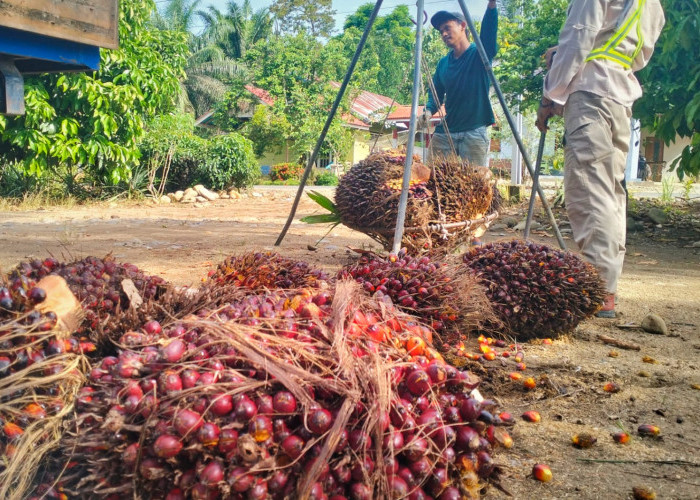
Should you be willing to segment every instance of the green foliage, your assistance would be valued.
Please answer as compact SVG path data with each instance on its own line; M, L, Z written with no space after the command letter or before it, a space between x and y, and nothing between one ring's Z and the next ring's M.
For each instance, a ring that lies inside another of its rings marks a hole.
M280 152L287 142L285 138L291 136L291 126L288 122L286 116L282 113L277 113L272 109L267 106L257 106L251 119L246 125L244 131L246 135L254 143L254 151L257 157L261 157L265 151Z
M319 186L337 186L339 182L338 177L334 174L330 172L323 172L316 176L314 181L314 185Z
M260 170L255 158L251 141L237 133L228 133L230 134L216 136L211 140L208 148L207 161L203 174L209 186L215 189L225 189L231 187L241 188L251 186L260 177Z
M341 223L340 216L336 205L326 196L316 191L311 191L306 194L322 208L326 209L329 213L308 216L301 219L302 222L310 224L330 223L334 224L331 229Z
M332 0L275 0L271 6L270 11L274 16L277 21L277 25L280 31L284 33L298 33L304 31L314 37L328 37L333 29L335 23L333 16L335 12L332 8Z
M671 169L675 169L680 180L686 175L695 176L700 175L700 58L698 58L698 48L700 44L700 0L661 0L666 15L666 23L649 65L638 74L644 90L644 96L634 105L634 115L640 117L643 126L650 127L658 138L662 139L668 145L675 140L677 135L691 138L691 144L683 149L681 157L672 163Z
M8 119L0 137L3 160L20 162L25 175L38 178L48 177L69 179L68 190L76 187L75 181L104 186L115 185L129 179L132 167L139 162L138 142L146 119L173 108L187 51L184 34L147 28L147 22L154 8L153 1L122 0L120 4L119 31L121 45L118 50L102 50L100 69L97 73L41 76L28 79L26 87L26 115Z
M147 130L140 144L142 155L142 163L157 169L157 177L161 179L164 174L163 168L170 161L166 182L167 190L185 189L195 184L200 180L202 167L206 164L208 152L208 142L194 134L194 122L192 116L181 114L177 115L169 114L160 116L149 123Z
M496 57L499 63L494 66L494 71L510 107L516 108L519 104L521 110L536 110L542 95L543 81L545 73L545 62L543 56L547 49L557 44L560 31L566 16L567 0L523 0L519 2L507 2L506 13L513 12L512 18L502 18L499 22L499 51ZM518 101L518 96L522 96L522 101ZM514 14L520 10L521 15Z
M293 163L280 163L272 166L269 175L271 180L274 181L278 180L299 179L304 171L304 165Z

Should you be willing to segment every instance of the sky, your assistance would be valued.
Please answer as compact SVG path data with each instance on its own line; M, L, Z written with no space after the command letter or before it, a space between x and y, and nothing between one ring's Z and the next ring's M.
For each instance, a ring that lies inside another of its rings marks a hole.
M340 32L347 16L355 12L358 7L366 3L371 3L373 0L332 0L333 9L336 11L336 33ZM424 6L429 18L439 10L460 11L460 7L457 0L424 0ZM409 12L415 13L417 9L416 5L416 1L398 0L384 0L380 9L379 15L385 15L391 12L395 6L404 5L409 6ZM486 8L487 0L466 0L466 4L474 20L480 20ZM212 5L223 11L228 0L203 0L201 4L203 8L208 5ZM250 0L252 5L255 10L268 6L273 3L273 0Z

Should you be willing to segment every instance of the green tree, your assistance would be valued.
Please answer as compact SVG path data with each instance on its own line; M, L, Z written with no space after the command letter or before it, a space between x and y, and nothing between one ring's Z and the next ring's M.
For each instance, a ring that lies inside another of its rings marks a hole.
M332 0L275 0L271 6L270 11L275 18L279 32L289 34L295 34L301 31L305 31L313 37L329 37L334 27L334 17L335 12L332 8Z
M522 111L536 110L542 95L543 81L545 73L545 64L543 56L547 49L557 44L560 30L566 17L567 0L519 0L515 2L505 2L504 9L506 13L499 22L499 49L494 66L494 71L509 105L515 108L519 106Z
M644 94L634 107L634 115L640 118L643 125L652 129L656 135L668 145L678 136L691 138L691 144L685 147L681 155L670 167L676 171L679 178L683 179L685 175L696 176L700 174L700 60L698 56L700 44L700 0L662 0L666 18L666 23L649 65L637 75L643 86Z
M119 23L120 49L101 51L100 71L93 73L42 76L28 79L26 87L26 116L0 119L0 143L5 161L20 161L25 175L38 178L50 176L67 179L70 183L79 173L98 183L113 184L130 179L132 166L138 163L140 153L137 145L147 118L174 109L187 51L185 36L179 32L148 28L148 23L155 6L152 0L122 0L120 4Z

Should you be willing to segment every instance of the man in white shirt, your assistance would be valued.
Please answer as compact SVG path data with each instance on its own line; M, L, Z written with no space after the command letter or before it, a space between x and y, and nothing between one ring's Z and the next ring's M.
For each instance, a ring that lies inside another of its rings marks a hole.
M596 267L605 281L608 293L598 317L615 318L614 302L625 253L626 219L626 199L623 184L630 134L631 106L643 93L634 73L648 63L665 21L659 0L571 0L565 24L560 34L559 44L546 53L551 66L545 78L544 95L538 111L537 127L544 132L547 120L563 108L565 123L565 159L564 178L566 206L574 238L584 257Z

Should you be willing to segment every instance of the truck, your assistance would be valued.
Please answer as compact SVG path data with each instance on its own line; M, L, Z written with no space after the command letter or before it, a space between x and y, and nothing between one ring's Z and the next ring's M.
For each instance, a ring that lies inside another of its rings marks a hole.
M24 75L65 72L95 71L99 69L100 48L118 49L118 0L0 0L0 114L11 115L24 115Z

